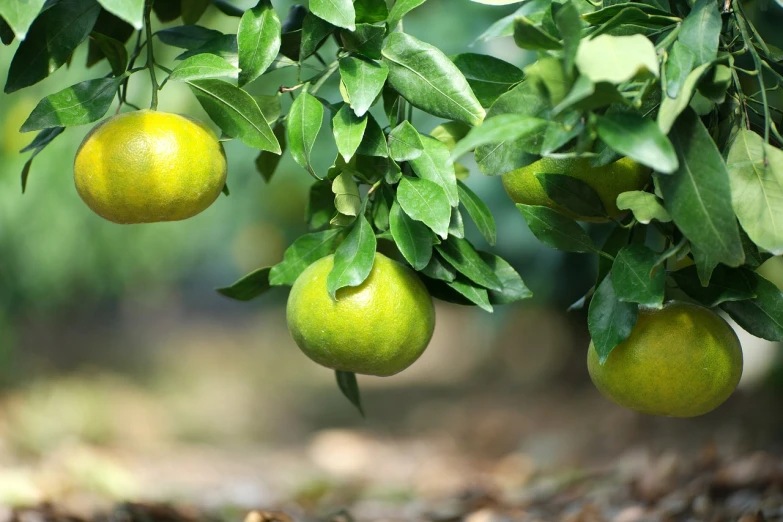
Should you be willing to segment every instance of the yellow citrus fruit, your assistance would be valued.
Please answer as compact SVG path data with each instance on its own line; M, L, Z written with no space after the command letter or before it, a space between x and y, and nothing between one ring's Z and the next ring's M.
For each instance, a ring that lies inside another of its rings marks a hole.
M609 216L616 219L624 213L616 207L617 196L623 192L643 189L650 179L651 169L639 164L628 158L624 158L603 167L591 167L589 158L577 158L563 159L543 158L531 164L510 172L502 176L504 186L508 194L515 203L544 206L555 209L575 219L596 222L604 222L608 220L600 217L579 216L561 207L551 200L544 190L535 174L564 174L583 181L593 189L600 198Z
M637 322L628 339L613 349L603 365L599 364L599 357L591 341L588 353L588 369L593 382L603 395L620 405L641 413L677 417L691 417L704 414L716 408L730 396L739 382L743 366L743 357L740 343L735 333L725 320L707 308L673 301L660 310L641 309Z
M141 110L108 118L92 129L79 147L74 164L74 178L77 191L86 204L96 213L112 222L124 224L182 220L194 216L209 207L220 194L226 180L226 160L222 146L213 132L201 123L179 115L146 110Z
M357 287L347 287L337 291L335 300L327 292L327 278L333 266L333 256L327 256L310 265L298 278L292 288L287 302L287 323L294 340L306 355L316 362L329 368L362 374L389 376L404 370L420 357L432 337L435 321L435 313L431 297L414 271L376 252L373 268L365 281Z

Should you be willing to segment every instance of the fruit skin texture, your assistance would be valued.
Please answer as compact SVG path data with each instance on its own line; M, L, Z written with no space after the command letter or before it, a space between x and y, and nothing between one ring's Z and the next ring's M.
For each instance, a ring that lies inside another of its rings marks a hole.
M628 158L624 158L605 166L595 168L589 166L589 158L554 159L545 157L529 165L503 175L502 180L507 193L515 203L550 207L572 218L584 221L605 222L609 219L599 217L579 216L563 208L550 199L536 177L535 173L564 174L583 181L597 192L609 216L616 219L625 212L618 209L616 203L617 196L623 192L643 189L650 179L652 170Z
M731 327L718 315L706 308L685 303L674 302L667 305L661 310L640 310L638 321L627 340L613 349L603 367L599 363L599 358L592 341L588 353L588 369L593 382L603 395L620 405L641 413L674 417L692 417L704 414L716 408L730 396L739 382L742 373L743 357L740 342Z
M77 151L74 167L74 178L77 191L83 200L94 212L112 222L124 224L182 220L200 213L212 204L220 194L226 180L226 161L222 146L213 132L200 123L176 114L143 110L123 114L106 119L90 131Z
M333 256L327 256L310 265L298 278L292 288L287 302L287 320L289 329L294 339L303 352L315 362L332 369L378 376L389 376L400 372L416 361L426 348L432 336L435 323L435 314L432 299L423 284L412 270L376 252L373 268L365 281L357 287L347 287L336 291L336 302L327 292L327 277L333 266Z

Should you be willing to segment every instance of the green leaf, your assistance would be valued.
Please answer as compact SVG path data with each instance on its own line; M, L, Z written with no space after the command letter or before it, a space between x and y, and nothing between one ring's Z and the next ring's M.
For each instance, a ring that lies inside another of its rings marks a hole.
M582 19L593 25L599 25L605 23L613 18L626 9L632 7L637 8L649 14L664 16L671 14L669 12L658 7L652 3L642 2L619 2L612 4L607 3L605 7L582 15Z
M21 177L22 193L25 193L28 178L33 159L50 143L66 129L63 127L57 127L41 130L36 136L30 144L23 148L20 152L26 152L32 150L33 152L26 162L23 168Z
M428 180L403 176L398 184L397 198L399 204L408 216L425 224L442 238L446 238L448 234L448 228L451 216L450 205L446 194L442 187L435 183Z
M503 287L500 280L493 270L479 255L469 241L455 237L450 237L435 247L439 254L452 266L459 272L473 282L486 288L498 291L502 291Z
M524 49L537 51L552 50L557 50L562 48L561 42L542 28L538 26L531 20L524 16L517 16L514 20L514 33L513 31L514 40L517 46Z
M334 138L339 152L347 163L357 150L362 141L368 120L367 115L363 117L356 116L351 108L347 105L343 105L334 117L332 121Z
M350 51L354 51L368 58L375 59L381 59L381 53L386 33L386 25L357 24L356 30L352 32L345 30L340 30L340 38L345 49Z
M692 111L687 111L676 123L670 135L679 159L679 168L673 175L656 175L657 182L663 195L664 205L676 224L686 237L706 255L729 266L737 266L743 263L744 256L734 213L730 205L731 193L729 175L726 165L708 131Z
M485 288L478 287L470 282L459 279L447 283L448 286L484 310L491 313L493 312L493 308L490 302L488 292Z
M712 0L696 0L691 11L682 23L679 35L677 40L693 52L695 60L694 65L700 65L716 60L722 25L721 15L716 2Z
M747 277L748 270L744 269L734 269L718 265L712 275L709 286L705 287L701 285L697 273L697 267L692 265L670 273L677 285L681 289L689 296L707 307L712 308L727 302L742 301L758 297L754 290L754 278Z
M312 263L334 252L342 238L341 229L330 229L301 236L285 251L283 261L272 267L269 276L270 285L292 285L303 271ZM331 190L329 194L331 200Z
M389 152L392 159L399 162L412 160L418 158L423 153L424 149L420 134L416 130L406 119L396 127L392 129L388 137Z
M388 68L385 63L381 63L354 56L348 56L340 60L339 65L341 78L348 94L350 104L357 116L363 116L370 108L380 93L388 76Z
M692 102L693 104L698 99L703 99L708 103L704 103L706 108L703 112L706 116L712 109L714 103L722 104L725 100L728 89L732 82L732 69L722 64L717 64L710 74L699 83L697 95Z
M592 241L584 230L573 220L548 207L517 204L517 208L522 214L535 237L552 248L572 252L592 252L596 250Z
M256 157L255 164L257 170L268 184L270 181L283 155L274 154L268 151L263 151ZM282 151L286 150L286 133L284 123L279 123L273 128L273 132L279 143Z
M394 191L388 186L382 186L376 191L376 195L373 200L372 211L372 217L373 223L376 229L382 231L389 231L390 227L390 216L391 208L394 203ZM393 241L393 237L389 238Z
M393 31L404 16L412 10L424 3L425 0L397 0L394 4L390 12L387 22L390 31Z
M451 208L451 215L448 232L449 236L451 236L462 239L464 238L464 224L461 213L456 206Z
M639 8L634 6L625 8L612 18L603 24L591 34L593 38L605 33L614 34L632 34L637 32L643 34L656 33L662 30L657 27L667 28L682 20L676 17L670 16L651 15Z
M276 122L280 118L282 110L281 103L281 94L278 93L273 95L256 95L252 97L255 100L265 119L270 125Z
M350 401L352 405L356 407L362 417L366 417L362 407L359 389L356 376L353 372L347 372L339 370L335 370L335 374L339 389L346 398Z
M15 38L14 32L4 19L0 15L0 42L7 46L13 42Z
M335 26L345 28L351 31L355 30L356 14L352 0L310 0L309 6L312 13L322 19Z
M482 235L491 246L494 246L496 239L496 226L494 218L489 208L470 188L460 181L457 184L459 199L473 221Z
M665 65L666 81L665 89L666 95L670 98L676 98L693 68L695 64L695 56L688 46L676 40L672 47Z
M256 6L246 11L241 17L238 29L237 40L239 65L240 71L238 81L239 86L243 86L257 78L266 71L278 54L281 44L281 23L272 5L270 0L260 0Z
M678 166L678 160L673 145L654 122L635 113L623 112L614 112L598 117L597 131L600 138L615 151L651 168L660 173L670 174L676 171Z
M425 268L421 270L421 273L431 278L448 282L454 281L456 277L456 269L444 261L436 254L434 254Z
M128 63L128 54L124 44L116 39L110 37L96 32L91 32L91 40L97 45L104 57L106 57L110 65L115 76L121 76L126 70Z
M479 252L480 258L490 267L501 282L502 286L502 290L489 290L489 299L492 304L507 304L526 299L531 298L533 295L519 275L510 264L499 256L486 252Z
M563 67L567 76L571 77L580 40L583 25L580 18L580 14L573 1L567 1L555 16L555 23L562 37L563 45Z
M627 339L636 323L638 316L638 304L620 301L615 294L612 278L612 274L608 274L597 288L589 306L588 315L588 329L601 364L605 363L611 352L616 346Z
M513 142L520 139L540 134L548 124L546 120L519 114L500 114L487 119L480 125L472 128L464 138L454 148L451 154L451 161L455 160L472 149L488 144L497 144L507 142Z
M44 4L45 0L29 0L25 1L13 0L2 0L0 3L0 15L10 27L15 35L21 40L25 40L28 29L39 14Z
M212 0L212 4L225 15L235 17L241 17L244 11L238 7L234 6L229 0ZM155 1L160 2L160 0Z
M557 106L567 95L572 83L570 78L566 76L562 62L558 59L547 55L524 69L528 82L543 96L549 100L551 106Z
M180 48L191 50L196 49L213 40L222 36L222 32L197 25L181 25L157 31L155 34L164 44Z
M459 203L459 198L457 188L457 181L454 167L449 161L449 150L445 145L436 139L428 136L420 135L420 139L423 147L422 153L417 157L409 161L413 170L419 178L425 179L435 182L443 188L452 207L456 207Z
M630 36L613 36L605 34L592 39L584 39L580 42L576 57L576 65L581 73L595 83L604 82L619 84L641 76L658 76L659 67L657 54L651 41L642 35L638 34Z
M601 247L601 250L610 256L615 257L622 248L629 243L631 235L631 229L617 224L607 237ZM598 271L595 285L599 285L610 271L613 263L613 259L608 257L598 256Z
M193 56L184 60L177 65L169 76L169 80L176 81L189 81L202 79L226 77L237 78L239 73L239 69L217 55L204 53Z
M336 250L334 257L334 265L327 278L327 290L332 299L337 299L336 292L341 288L358 286L366 279L372 269L375 257L376 247L376 239L372 227L363 214L360 214L348 235Z
M467 134L470 131L471 127L461 122L453 121L449 121L441 124L436 127L430 132L430 136L436 139L445 145L452 152L458 141L462 140Z
M177 60L184 60L193 56L206 53L212 54L223 58L233 65L238 66L238 42L235 34L225 34L208 41L202 45L194 49L186 51L175 58Z
M322 124L324 111L322 104L313 96L306 92L302 92L294 101L288 113L287 137L292 156L297 163L311 173L314 177L318 178L311 164L311 152L315 141Z
M743 270L742 274L757 296L753 299L721 303L721 308L744 329L752 335L768 340L779 342L783 341L783 294L779 288L769 281L752 271Z
M66 63L75 49L89 36L101 10L100 5L93 0L62 0L42 12L30 27L27 37L20 44L15 53L8 70L8 76L4 91L10 93L37 83L47 77Z
M351 174L344 172L336 177L332 183L332 191L335 195L334 205L338 212L344 215L353 216L357 216L362 208L361 199L358 187Z
M331 187L331 183L327 180L320 180L314 182L311 186L309 191L307 204L305 210L305 220L311 230L317 230L322 228L329 224L331 217L335 214L336 210L334 206L334 196Z
M534 173L544 191L554 202L577 215L596 217L608 217L607 213L600 197L592 187L585 182L570 175L551 173Z
M183 0L181 3L181 13L182 19L185 24L196 24L211 3L211 0Z
M216 79L187 81L199 102L210 117L227 135L238 138L247 145L262 150L266 150L280 155L282 150L272 130L254 99L243 90L225 81Z
M487 55L471 53L463 53L451 58L453 62L462 73L479 101L483 107L490 107L499 96L506 92L524 79L524 73L517 67L503 60Z
M253 271L227 287L219 288L216 291L223 296L240 301L249 301L261 295L270 289L269 276L271 267L265 267Z
M732 205L743 229L755 244L775 255L783 254L783 212L781 208L783 195L783 151L766 144L761 136L749 130L743 130L738 133L728 153L727 164L730 180Z
M137 30L141 29L143 25L144 0L98 0L104 9L130 24Z
M654 270L657 263L657 256L655 252L642 244L632 244L624 247L617 253L612 269L612 283L616 298L620 301L634 303L647 307L659 309L663 306L665 282L666 275L665 270Z
M712 67L712 63L706 63L696 68L689 73L685 81L676 98L664 97L659 110L657 120L658 125L664 134L668 134L679 116L687 107L695 91L697 85L708 70Z
M380 126L371 114L366 114L367 123L362 140L356 152L362 155L387 158L389 153L387 144L386 136Z
M435 116L461 121L473 125L480 124L486 114L465 78L456 66L437 48L404 33L393 33L388 37L382 52L384 60L389 68L388 80L392 87L413 105Z
M27 132L46 128L63 127L86 124L96 121L102 117L110 107L118 88L124 77L89 80L72 86L49 96L41 100L21 127L21 132Z
M648 224L654 219L662 223L666 223L671 222L672 218L655 195L651 193L640 191L630 191L619 194L617 198L617 207L622 210L631 210L637 221L643 224Z
M386 0L354 0L354 8L356 12L356 19L357 23L372 23L385 22L389 15L389 11Z
M432 257L432 250L433 236L429 228L421 222L411 219L402 209L396 201L392 206L389 215L390 230L396 244L402 255L415 270L422 270L427 266Z
M336 27L311 13L307 13L303 21L302 32L302 36L300 44L299 61L303 60L315 53L329 35L334 32Z

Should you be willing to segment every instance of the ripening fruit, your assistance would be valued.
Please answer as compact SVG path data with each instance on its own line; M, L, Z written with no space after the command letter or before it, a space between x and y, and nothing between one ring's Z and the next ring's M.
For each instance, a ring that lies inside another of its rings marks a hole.
M529 165L510 172L502 176L504 186L508 194L515 203L550 207L577 220L597 222L606 222L606 218L576 215L553 202L547 195L535 174L563 174L581 180L594 189L600 198L609 216L616 219L624 213L617 208L616 201L618 195L626 191L641 190L645 187L651 177L651 169L639 164L628 158L624 158L603 167L591 167L589 158L554 159L545 157Z
M327 256L310 265L298 278L292 288L287 302L287 317L288 327L296 343L309 358L326 367L349 372L381 376L393 375L405 369L418 359L428 345L434 331L435 315L432 299L423 284L411 269L388 258L380 253L376 253L373 267L368 277L360 286L338 289L335 301L327 292L327 277L333 266L333 256Z
M99 215L115 223L125 224L183 220L202 212L217 199L225 183L227 166L224 151L216 135L201 123L179 115L146 110L141 110L108 118L93 128L78 149L74 166L74 178L77 191L86 204Z
M637 322L628 339L613 349L603 365L599 365L599 357L591 341L588 353L588 369L593 382L603 395L620 405L640 413L677 417L694 417L711 411L727 400L739 383L743 366L743 356L740 343L735 333L725 320L707 308L686 303L672 302L660 310L641 309Z

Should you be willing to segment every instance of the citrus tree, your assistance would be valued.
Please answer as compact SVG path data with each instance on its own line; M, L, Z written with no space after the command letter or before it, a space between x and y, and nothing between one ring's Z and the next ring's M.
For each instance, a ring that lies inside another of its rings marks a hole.
M86 203L101 216L121 224L185 219L203 210L227 189L223 141L235 139L258 151L256 168L267 182L286 152L313 179L305 219L311 231L291 243L279 264L258 269L218 292L235 300L251 300L274 286L293 285L287 317L294 339L310 358L335 370L341 391L361 410L356 373L391 375L413 363L429 342L435 321L431 297L485 310L533 296L510 263L489 251L497 239L493 213L464 181L470 170L458 161L472 158L481 174L500 178L531 232L549 247L598 257L596 282L572 308L586 307L592 343L588 355L590 372L600 390L624 406L649 413L682 416L704 414L727 398L739 380L743 357L735 334L712 309L721 309L752 335L783 342L783 292L754 271L768 258L783 253L783 140L778 127L782 120L783 51L764 39L739 0L473 0L488 6L519 4L480 35L481 41L505 37L538 58L523 70L494 56L469 52L450 56L404 29L404 18L426 0L312 0L281 14L266 0L245 11L225 0L0 0L0 37L6 46L19 39L4 88L8 94L35 84L69 62L77 46L88 44L88 66L107 59L112 72L54 92L39 102L20 130L38 132L22 153L31 153L20 176L23 192L36 155L69 127L101 121L75 152L75 186ZM158 91L171 82L185 83L223 135L187 118L158 112ZM245 87L280 67L296 70L297 83L281 86L276 96L252 96ZM326 170L312 162L313 146L320 132L332 134L338 154ZM132 104L127 98L129 78L138 76L152 84L149 111ZM227 34L198 24L206 8L236 17L235 32ZM417 128L414 109L444 120L434 129ZM464 219L472 220L484 239L477 246L464 237ZM443 24L462 0L428 0L443 10ZM577 221L605 223L601 244ZM182 50L171 64L155 59L163 45ZM765 15L783 22L780 7L767 1ZM322 47L331 38L337 53L329 57ZM397 256L397 262L375 252L380 248ZM154 31L154 18L171 25ZM339 88L323 88L336 75ZM104 118L116 101L115 115Z

